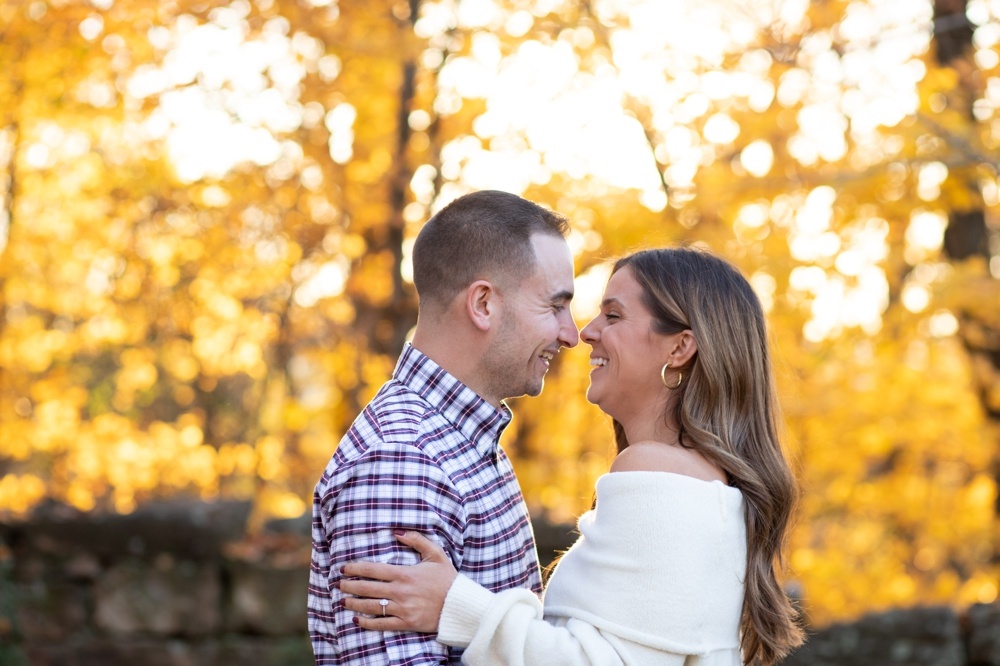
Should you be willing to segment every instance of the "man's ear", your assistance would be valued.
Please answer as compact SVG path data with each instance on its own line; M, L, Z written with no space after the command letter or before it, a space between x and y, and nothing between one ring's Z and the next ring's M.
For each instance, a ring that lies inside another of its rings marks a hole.
M673 335L669 347L669 353L668 358L672 367L677 368L685 366L691 360L698 350L697 342L691 330L685 330Z
M466 313L473 325L481 331L489 331L493 323L495 323L499 312L499 296L493 284L486 280L477 280L467 287L465 294L465 307Z

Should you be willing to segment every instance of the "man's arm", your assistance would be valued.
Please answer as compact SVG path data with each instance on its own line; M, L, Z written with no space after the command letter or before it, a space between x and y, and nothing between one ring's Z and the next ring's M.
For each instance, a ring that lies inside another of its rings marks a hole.
M420 450L412 446L383 444L372 448L349 468L338 470L325 493L317 498L314 526L314 541L311 589L327 590L328 603L314 603L310 594L310 627L317 663L388 663L406 665L448 663L449 650L430 634L365 631L353 622L354 613L343 608L337 583L341 577L340 568L351 561L364 560L398 564L415 564L420 560L414 552L400 545L392 533L392 529L416 530L428 535L444 548L456 567L460 564L465 517L460 497L443 471ZM320 658L325 653L338 656L326 662Z

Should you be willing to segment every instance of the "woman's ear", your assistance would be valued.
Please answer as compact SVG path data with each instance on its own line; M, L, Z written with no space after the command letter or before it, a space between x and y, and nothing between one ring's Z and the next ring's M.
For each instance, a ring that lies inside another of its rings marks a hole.
M489 331L499 312L498 294L491 282L484 280L478 280L470 285L466 290L465 305L466 313L473 325L481 331Z
M673 335L669 347L668 359L672 367L677 368L685 366L693 357L697 353L698 349L697 341L694 336L692 331L688 329Z

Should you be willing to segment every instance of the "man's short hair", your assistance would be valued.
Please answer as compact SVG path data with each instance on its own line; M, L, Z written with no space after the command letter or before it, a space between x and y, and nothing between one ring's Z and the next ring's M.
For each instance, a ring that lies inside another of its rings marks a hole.
M418 234L413 250L413 279L422 306L429 304L445 306L463 289L478 279L488 279L510 288L535 272L535 257L530 238L536 233L565 238L568 228L567 220L561 215L511 193L492 190L484 190L465 195L454 200L430 219Z

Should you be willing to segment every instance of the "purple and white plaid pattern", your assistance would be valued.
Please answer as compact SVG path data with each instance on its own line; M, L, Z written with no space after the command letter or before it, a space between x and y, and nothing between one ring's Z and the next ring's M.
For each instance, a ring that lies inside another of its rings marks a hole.
M354 613L342 608L340 591L333 586L340 578L339 568L350 561L366 560L415 565L418 556L396 542L391 530L398 528L417 530L435 540L447 552L457 569L493 592L522 586L541 594L541 578L528 513L511 465L497 441L510 420L509 412L494 408L412 346L406 345L392 376L345 434L314 493L311 570L308 601L308 622L316 665L376 665L459 664L462 652L437 642L433 634L364 631L352 622Z

